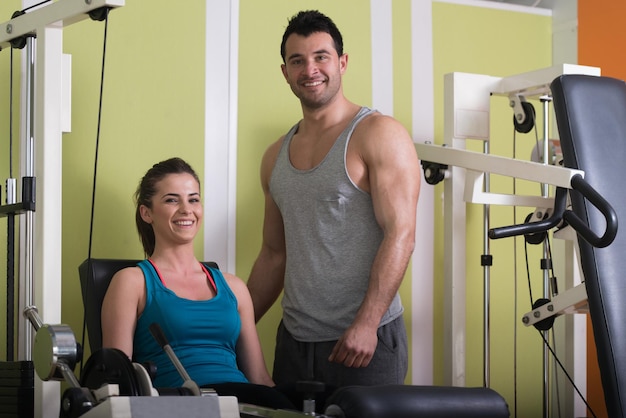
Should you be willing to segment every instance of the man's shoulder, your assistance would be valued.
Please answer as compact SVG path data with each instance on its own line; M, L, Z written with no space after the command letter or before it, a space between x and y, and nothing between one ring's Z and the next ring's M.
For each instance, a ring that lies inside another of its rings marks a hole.
M275 161L280 150L285 139L286 135L283 135L275 141L273 142L266 148L263 159L268 161L271 162Z
M372 141L405 140L410 138L407 129L396 119L391 116L376 111L372 111L369 115L365 116L361 122L357 126L354 133L355 140L363 140L368 142Z
M266 149L263 155L261 162L261 181L264 189L267 189L270 179L272 173L278 157L281 148L285 138L285 134L277 140L270 144Z
M375 109L369 109L370 112L362 119L361 124L367 125L371 127L383 128L389 126L395 126L401 123L393 117L382 113Z

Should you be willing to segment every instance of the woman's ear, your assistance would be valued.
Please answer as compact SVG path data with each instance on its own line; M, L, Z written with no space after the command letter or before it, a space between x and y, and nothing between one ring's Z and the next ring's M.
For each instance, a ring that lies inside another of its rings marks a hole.
M152 224L151 212L150 208L144 205L140 205L139 209L142 220L148 224Z

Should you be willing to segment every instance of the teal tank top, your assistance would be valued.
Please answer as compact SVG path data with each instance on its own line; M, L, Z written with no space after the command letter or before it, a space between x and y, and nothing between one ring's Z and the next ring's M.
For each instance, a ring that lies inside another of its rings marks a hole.
M216 268L207 267L215 283L216 297L205 301L194 301L178 297L175 293L165 287L156 270L148 260L143 260L137 265L143 270L146 286L146 304L143 312L138 319L134 337L133 357L136 362L141 363L149 361L156 365L157 371L153 384L156 387L181 387L183 381L172 362L151 335L148 327L155 322L160 325L173 350L192 379L200 386L230 382L249 382L238 368L236 358L236 346L241 327L241 323L237 308L237 301L221 272Z

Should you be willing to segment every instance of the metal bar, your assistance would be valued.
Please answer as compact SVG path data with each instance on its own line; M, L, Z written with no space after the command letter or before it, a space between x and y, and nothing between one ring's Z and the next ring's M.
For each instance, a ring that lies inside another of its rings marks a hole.
M483 307L483 383L484 387L490 387L490 266L484 262L490 255L490 240L488 235L490 227L490 204L483 204L483 254L484 258L482 263L483 271L483 290L484 294ZM489 174L484 174L484 189L485 193L490 193L490 178ZM487 156L490 152L489 141L483 141L483 151Z
M548 417L552 416L550 408L552 403L551 396L552 381L550 373L550 364L549 360L550 356L549 348L544 345L543 350L544 376L544 416ZM544 141L543 164L549 166L548 139L549 141L549 100L542 98L543 112L543 137ZM550 273L547 264L543 272L543 286L544 298L550 298L550 286L549 279ZM543 256L544 260L548 260L549 254L548 241L544 239L543 246ZM545 181L542 185L542 196L549 197L549 185ZM550 338L549 330L543 331L545 340L549 342Z
M440 163L488 173L495 174L549 184L566 188L571 188L570 181L574 175L579 174L584 177L584 171L532 162L492 155L488 155L477 152L450 147L423 143L424 144L415 143L416 148L421 160Z
M558 316L562 314L588 313L588 305L586 288L584 282L567 290L552 298L550 302L528 312L523 315L522 320L525 326L530 326L549 318L553 316Z
M125 0L60 0L44 7L37 9L31 11L0 24L0 48L3 49L10 47L10 41L23 36L36 35L36 31L41 28L54 25L60 27L64 27L80 21L89 18L89 12L105 7L116 8L124 5Z
M512 93L516 93L521 94L528 98L532 96L541 96L550 92L550 83L558 76L564 74L583 74L599 76L601 71L598 67L594 67L571 64L563 64L506 77L501 80L497 87L492 93L495 95L508 95Z
M30 38L26 42L25 53L23 59L23 71L25 79L22 84L22 99L21 108L22 116L21 159L22 189L22 203L28 200L34 203L36 199L34 183L34 60L37 40ZM20 250L19 279L20 287L19 306L20 310L33 304L34 252L33 240L34 234L34 211L27 211L22 217L20 224ZM32 358L31 352L33 335L31 328L23 316L19 316L18 323L18 358L28 360ZM25 179L33 179L31 184Z

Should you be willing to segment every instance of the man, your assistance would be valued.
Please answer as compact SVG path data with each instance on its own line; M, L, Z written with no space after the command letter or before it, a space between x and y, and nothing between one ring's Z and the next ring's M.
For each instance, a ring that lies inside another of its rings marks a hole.
M317 11L303 11L291 18L281 44L282 74L301 103L303 119L267 149L262 161L261 180L265 196L265 213L262 247L248 280L257 322L283 292L283 319L278 330L273 377L277 384L302 380L318 380L333 386L404 383L408 365L407 340L398 290L414 247L416 210L420 181L420 169L414 145L405 128L392 118L351 102L343 95L342 78L348 63L348 55L343 53L342 36L332 20Z

